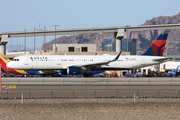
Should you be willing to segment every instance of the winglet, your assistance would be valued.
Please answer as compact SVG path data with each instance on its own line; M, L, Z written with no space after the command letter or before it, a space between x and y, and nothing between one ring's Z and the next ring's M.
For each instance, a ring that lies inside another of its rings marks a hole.
M118 60L118 59L122 52L121 52L110 62L114 61Z

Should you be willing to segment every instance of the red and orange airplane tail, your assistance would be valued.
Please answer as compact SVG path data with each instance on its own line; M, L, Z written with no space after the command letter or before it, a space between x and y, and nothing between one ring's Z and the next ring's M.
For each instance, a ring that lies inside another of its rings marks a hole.
M2 69L6 72L14 74L24 75L25 73L25 71L23 70L18 70L12 69L7 67L6 65L10 60L5 59L0 53L0 59L1 69Z

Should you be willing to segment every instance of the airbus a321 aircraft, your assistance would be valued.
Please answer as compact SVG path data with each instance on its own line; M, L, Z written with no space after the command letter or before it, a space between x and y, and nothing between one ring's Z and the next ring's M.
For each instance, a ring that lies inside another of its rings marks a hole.
M12 69L7 67L7 63L11 61L6 59L0 54L0 58L1 70L7 73L10 73L18 75L40 75L44 76L49 75L52 77L64 77L68 76L66 75L61 74L60 70L52 70L54 71L50 70L26 70ZM92 71L93 74L96 75L102 72L104 72L104 70L100 70L98 71Z
M167 36L168 34L163 33L159 36L153 43L147 51L142 55L119 55L121 54L120 52L117 56L104 54L105 55L25 55L16 57L11 61L7 63L7 67L10 68L14 69L33 70L46 70L50 71L59 70L61 71L61 74L66 74L72 75L82 74L83 72L83 76L87 77L88 76L92 76L92 75L91 71L106 70L129 70L136 69L156 64L168 61L170 59L166 57L162 57L163 55L163 50L164 52Z

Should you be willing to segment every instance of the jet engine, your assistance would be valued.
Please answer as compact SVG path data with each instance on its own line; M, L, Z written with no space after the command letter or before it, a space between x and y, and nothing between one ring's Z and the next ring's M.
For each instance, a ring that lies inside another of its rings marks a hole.
M67 74L73 75L74 74L80 74L81 72L81 67L71 66L67 68Z

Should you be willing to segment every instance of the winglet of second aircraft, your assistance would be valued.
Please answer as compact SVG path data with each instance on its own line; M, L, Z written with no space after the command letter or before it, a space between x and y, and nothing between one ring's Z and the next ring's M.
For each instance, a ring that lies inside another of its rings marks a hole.
M120 52L111 62L118 60L118 59L122 52Z

